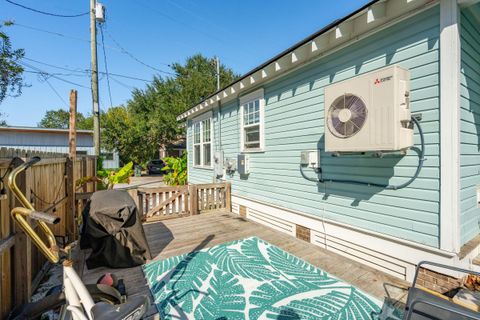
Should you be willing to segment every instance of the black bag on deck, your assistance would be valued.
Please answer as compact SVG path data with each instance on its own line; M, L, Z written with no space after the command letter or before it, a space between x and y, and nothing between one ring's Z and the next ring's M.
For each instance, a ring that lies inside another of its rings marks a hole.
M152 259L136 204L126 191L118 190L105 190L95 192L91 197L86 206L83 212L83 228L82 228L80 244L81 249L91 248L92 251L86 262L88 269L96 268L102 266L114 268L125 268L137 266L145 263L147 259Z

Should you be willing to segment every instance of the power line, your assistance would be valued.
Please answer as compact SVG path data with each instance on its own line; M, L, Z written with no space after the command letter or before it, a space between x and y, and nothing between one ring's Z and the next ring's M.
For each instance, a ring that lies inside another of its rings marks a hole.
M88 69L80 69L82 68L73 69L59 66L47 63L41 61L26 57L21 58L25 60L26 60L40 64L51 67L56 68L62 70L74 72L84 72Z
M91 76L88 73L92 71L89 69L83 69L79 68L75 69L67 68L47 63L37 60L25 57L22 58L29 61L30 61L47 66L54 68L60 69L61 70L80 73L84 74L84 76ZM151 82L151 80L144 79L132 76L114 73L109 72L109 75L128 79L146 82ZM105 72L98 71L100 72L97 73L101 74L105 74ZM49 73L52 74L57 75L54 73ZM63 74L58 74L61 75Z
M23 62L18 62L22 65L33 69L42 73L39 74L43 76L42 77L46 78L47 75L51 77L69 84L84 88L89 89L91 89L90 88L81 84L76 83L62 78L50 73L40 69L27 63Z
M89 43L91 41L90 40L68 35L54 31L47 30L27 25L18 23L15 21L7 21L4 23L8 23L10 27L11 25L16 26L28 29L53 35L66 38L75 40ZM113 49L117 50L114 48L113 48Z
M49 71L47 75L52 76L64 76L83 77L89 77L89 75L85 74L64 73L59 73L55 72L55 73L50 72ZM28 70L24 69L23 72L35 74L45 74L45 72L40 71ZM104 76L103 73L102 74L99 79L100 80L102 80Z
M124 83L114 78L111 78L111 80L124 87L127 89L132 90L136 89L135 88Z
M14 2L10 0L4 0L7 2L14 5L25 9L34 12L50 16L66 18L71 18L84 16L90 14L90 11L83 13L71 15L58 14L54 13L47 12L36 9Z
M80 38L75 36L65 34L58 32L35 27L23 24L18 23L14 21L6 21L3 23L8 23L10 27L11 25L20 27L32 30L65 38L83 42L90 43L89 39ZM105 48L127 55L131 55L126 50L105 44ZM159 63L159 64L170 67L170 65L162 62L163 63ZM167 71L161 70L155 70L164 73L168 73ZM141 62L139 62L143 64L145 63ZM169 73L173 75L175 74L171 73ZM134 58L137 60L139 59Z
M168 0L171 4L195 17L204 23L205 23L209 24L215 28L215 30L219 30L220 29L226 32L228 32L229 31L219 25L214 23L215 22L211 21L215 19L209 19L204 17L203 15L199 14L195 11L183 6L180 3L182 2L172 0Z
M204 35L221 43L226 43L222 39L214 36L190 25L183 22L169 15L165 14L165 13L150 6L145 4L145 3L138 1L134 1L135 3L148 9L156 12L156 13L161 15L172 21L177 23Z
M140 60L133 55L120 45L111 35L108 31L109 30L105 30L105 31L107 35L115 44L120 50L134 60L143 65L149 68L162 73L171 75L175 76L176 74L159 69L152 66Z
M56 73L49 73L50 75L61 76L70 76L83 77L87 76L85 74L81 74L67 73L60 73L54 72ZM31 70L25 70L24 68L23 72L37 74L44 74L44 72L37 71Z
M108 91L109 94L110 106L113 106L111 90L110 84L110 80L108 70L107 58L106 55L104 43L105 44L104 38L103 25L103 24L100 24L100 28L102 43L103 53L105 70L106 74Z
M129 76L113 73L109 73L110 76L115 76L128 79L140 81L147 82L149 83L153 80L148 80L135 77ZM103 72L98 72L101 73L103 74Z
M64 104L67 108L68 106L68 105L66 101L64 99L53 86L49 81L47 77L43 74L40 75L44 78L44 79L47 84L51 89Z

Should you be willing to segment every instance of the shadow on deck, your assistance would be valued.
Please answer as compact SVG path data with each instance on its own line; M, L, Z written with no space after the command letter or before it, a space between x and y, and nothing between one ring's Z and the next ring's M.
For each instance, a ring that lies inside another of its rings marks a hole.
M144 224L147 239L154 259L163 259L217 245L222 243L254 236L261 238L351 284L382 301L391 301L396 302L405 300L408 283L362 264L303 241L230 213L215 213L198 215L159 222ZM89 270L84 265L82 276L85 283L94 283L104 272L112 272L124 279L127 290L129 296L147 294L153 300L142 271L140 267L121 269L100 268ZM145 319L158 319L157 311L153 303L146 314Z

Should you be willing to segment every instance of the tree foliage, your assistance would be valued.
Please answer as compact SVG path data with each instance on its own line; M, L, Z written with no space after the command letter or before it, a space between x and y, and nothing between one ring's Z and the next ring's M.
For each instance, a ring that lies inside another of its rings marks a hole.
M117 171L113 170L101 170L97 171L97 176L102 180L103 185L107 189L112 189L116 184L123 183L130 183L130 178L133 174L133 163L129 162L124 166Z
M143 89L135 89L132 93L132 97L125 106L110 108L105 114L102 124L103 131L102 136L103 146L110 150L119 150L120 157L123 162L130 162L141 163L154 158L161 146L176 140L183 132L184 128L177 123L176 119L178 115L199 102L204 98L216 91L215 61L198 54L187 59L185 64L175 63L171 66L177 76L173 77L154 77L153 81ZM221 64L220 69L220 84L225 85L235 80L238 76L230 69Z
M44 116L38 124L39 127L48 128L52 128L65 129L69 128L69 119L70 115L68 111L61 109L55 110L48 110ZM89 130L93 129L93 120L91 116L85 117L82 113L78 112L76 116L76 125L77 129L84 129Z
M166 166L161 169L167 173L163 176L163 181L168 185L172 186L185 185L187 181L187 154L186 152L180 157L165 157L164 159Z
M6 95L16 96L20 95L24 84L23 74L24 68L17 62L24 57L24 49L12 49L11 41L8 35L0 29L0 103L8 96Z

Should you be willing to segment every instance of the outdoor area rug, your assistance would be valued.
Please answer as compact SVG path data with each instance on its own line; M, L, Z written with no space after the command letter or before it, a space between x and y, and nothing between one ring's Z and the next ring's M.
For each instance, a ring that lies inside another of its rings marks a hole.
M322 270L256 237L236 241L146 264L143 269L156 305L162 319L377 319L381 309L381 302L367 295L351 285L341 281Z

